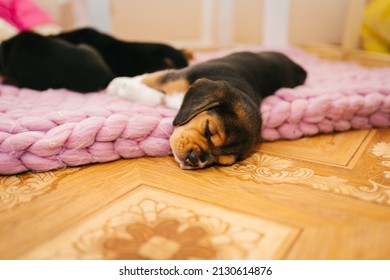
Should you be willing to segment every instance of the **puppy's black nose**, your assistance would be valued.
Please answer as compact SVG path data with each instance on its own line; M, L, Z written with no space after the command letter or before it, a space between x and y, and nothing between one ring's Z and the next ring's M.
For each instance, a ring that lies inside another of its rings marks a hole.
M187 155L187 157L185 161L185 163L186 165L195 167L198 166L199 162L199 159L196 154L192 149Z
M208 161L208 160L210 156L209 154L202 151L198 155L195 151L191 150L187 155L187 157L185 161L185 164L188 166L197 167Z

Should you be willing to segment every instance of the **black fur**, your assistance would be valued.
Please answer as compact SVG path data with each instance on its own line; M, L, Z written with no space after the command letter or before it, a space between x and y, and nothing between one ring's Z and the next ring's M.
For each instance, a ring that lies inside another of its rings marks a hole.
M95 48L100 54L111 69L115 76L129 76L129 77L164 69L171 68L177 69L187 67L188 63L182 52L168 45L157 43L149 43L125 42L114 38L106 34L101 33L94 29L88 28L84 28L70 32L66 32L56 36L76 45L81 44L86 44Z
M231 86L241 90L252 99L258 107L262 98L264 98L272 94L281 87L288 87L292 88L303 83L306 78L306 71L299 65L295 63L284 54L277 52L261 52L257 53L249 52L238 52L225 57L204 62L189 68L180 70L182 72L186 71L186 76L191 84L199 78L205 78L216 81L227 81Z
M1 44L0 55L0 72L4 77L4 82L20 87L26 87L39 90L43 90L51 88L65 88L80 92L90 92L104 89L113 78L120 76L133 76L164 69L186 67L188 63L183 53L168 45L153 43L127 42L119 40L90 28L85 28L46 37L32 32L22 32Z
M5 83L21 87L26 87L39 90L44 90L50 88L66 88L72 90L83 92L88 92L103 89L114 77L113 73L96 51L87 47L73 45L61 39L45 37L31 32L23 32L1 44L1 72L5 79Z

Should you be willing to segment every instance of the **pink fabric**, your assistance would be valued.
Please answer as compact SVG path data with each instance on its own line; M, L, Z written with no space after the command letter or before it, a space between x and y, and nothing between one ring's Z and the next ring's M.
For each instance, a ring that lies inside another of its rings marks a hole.
M129 102L118 97L106 95L104 92L87 94L81 94L65 90L49 90L41 92L28 89L21 89L10 86L0 85L0 174L13 174L29 170L42 171L86 164L90 163L111 161L121 158L132 158L146 156L164 156L170 154L169 137L173 130L172 122L177 111L161 106L154 106L138 103Z
M15 27L19 30L28 30L36 26L41 24L54 23L54 21L47 15L45 11L38 6L32 1L28 0L0 0L0 17Z
M121 158L133 158L145 156L164 156L170 154L169 137L173 130L172 121L177 111L164 107L132 102L115 96L109 96L103 92L87 94L80 94L66 90L49 90L41 92L28 89L21 89L0 84L0 174L14 174L30 170L43 171L92 163L112 161ZM294 89L280 89L276 94L265 99L260 108L264 120L262 134L265 141L272 141L280 139L292 139L324 133L376 127L390 127L390 68L367 69L351 63L325 61L308 54L298 49L281 50L303 66L309 73L307 83ZM222 51L207 53L196 53L195 58L198 62L226 54L232 51Z

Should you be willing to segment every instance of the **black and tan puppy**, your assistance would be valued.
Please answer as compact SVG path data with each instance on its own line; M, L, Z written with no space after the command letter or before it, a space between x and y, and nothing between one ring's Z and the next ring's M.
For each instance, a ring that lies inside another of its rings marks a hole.
M248 156L261 138L262 119L260 114L259 107L262 98L270 95L280 88L285 87L293 87L303 84L306 78L306 71L283 54L275 52L264 52L260 53L240 52L222 58L209 61L178 70L161 71L131 79L127 78L118 78L113 80L108 87L108 93L118 95L135 100L150 101L156 103L164 103L171 107L180 107L179 111L173 122L175 127L170 139L170 144L175 158L183 169L199 169L214 163L225 165L230 165Z
M120 76L134 76L163 69L182 68L188 65L187 58L183 52L165 44L137 42L128 42L120 40L91 28L82 28L52 36L44 36L31 32L22 32L6 41L1 43L0 54L0 74L4 77L4 82L20 87L26 87L39 90L43 90L51 88L65 88L80 92L90 92L104 89L113 78Z

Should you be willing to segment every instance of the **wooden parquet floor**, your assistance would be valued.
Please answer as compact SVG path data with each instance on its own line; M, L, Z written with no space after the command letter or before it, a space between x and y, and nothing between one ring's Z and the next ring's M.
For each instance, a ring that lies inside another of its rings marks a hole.
M293 141L281 141L260 144L254 154L246 160L230 167L216 167L195 171L181 170L171 157L124 160L42 173L29 173L13 176L0 176L0 259L390 259L390 129L373 129L305 138Z

